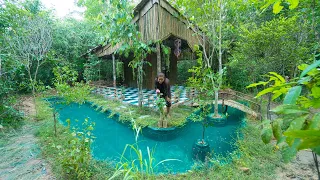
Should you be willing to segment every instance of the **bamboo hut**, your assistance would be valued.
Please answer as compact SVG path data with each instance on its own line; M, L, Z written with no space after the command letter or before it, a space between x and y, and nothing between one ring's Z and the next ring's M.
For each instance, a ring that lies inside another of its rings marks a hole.
M154 80L158 72L164 72L170 80L172 86L175 84L177 76L177 61L181 58L177 58L185 55L184 52L187 52L193 54L193 49L194 45L198 44L198 38L195 34L195 31L188 27L188 24L185 18L173 7L165 0L142 0L135 8L133 22L137 24L142 37L141 37L144 42L155 41L161 40L166 46L171 48L170 61L169 70L165 65L162 55L161 45L156 44L157 52L147 56L146 61L150 62L152 66L145 67L145 75L143 88L154 89ZM103 59L115 59L114 52L122 45L120 44L113 46L109 45L97 47L91 51ZM128 65L130 58L118 57L116 58L124 62L124 84L131 87L136 87L137 85L132 75L132 69ZM176 47L174 42L179 42L180 45L181 55L177 57L174 52Z

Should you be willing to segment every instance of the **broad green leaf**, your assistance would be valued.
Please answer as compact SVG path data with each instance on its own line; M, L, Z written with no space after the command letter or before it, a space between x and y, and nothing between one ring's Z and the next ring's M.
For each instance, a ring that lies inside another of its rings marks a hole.
M282 87L278 90L274 90L273 93L274 93L272 97L272 100L274 100L283 94L286 94L287 93L289 88L283 87Z
M312 151L313 151L318 155L320 155L320 145L319 147L313 148L312 147Z
M320 146L320 137L318 138L314 138L313 137L309 138L301 139L301 143L298 148L298 150L313 148L315 148L319 146Z
M278 0L275 4L274 2L273 8L273 12L274 14L278 14L283 8L283 6L281 4L281 0Z
M261 130L261 135L262 141L266 144L270 142L272 137L272 130L271 125L272 124L268 123L264 125L262 131Z
M276 99L283 94L282 92L277 90L278 91L274 91L274 93L272 97L272 100L275 100Z
M320 108L320 98L312 98L314 99L310 100L310 103L312 107L318 109L316 108Z
M298 69L302 71L306 69L309 65L307 64L300 64L298 67Z
M291 10L295 9L298 5L299 4L299 0L287 0L290 4L289 9Z
M280 136L282 137L278 140L277 144L279 145L282 144L287 144L285 143L286 139L286 136Z
M306 69L304 69L300 76L300 78L304 77L306 75L311 71L316 68L320 65L320 60L317 61L316 60L313 64L309 65Z
M320 138L320 130L292 130L294 131L290 131L284 132L284 135L289 137L300 138Z
M285 83L286 82L284 78L280 75L275 72L269 72L269 74L273 75L279 79L281 81L279 82Z
M266 89L265 89L257 94L255 98L257 98L265 94L272 92L274 89L275 88L271 87Z
M304 109L302 109L298 106L293 104L282 104L284 105L280 105L270 111L277 113L278 114L295 114L308 113L310 112Z
M311 120L310 124L308 129L311 130L319 130L320 128L320 113L316 113Z
M282 103L287 104L295 104L297 100L301 93L302 87L300 86L295 86L291 88L288 93L285 97L284 102Z
M259 81L261 82L251 84L246 87L247 88L255 87L261 85L265 86L268 82Z
M280 141L282 133L281 130L281 121L282 123L281 119L277 119L273 121L272 124L272 129L274 137L276 138L278 142Z
M312 80L313 79L309 76L301 78L298 80L298 84L306 84Z
M265 9L270 6L270 5L276 1L277 0L269 0L267 4L263 5L260 9Z
M311 92L312 92L311 96L313 96L315 98L319 98L320 96L320 87L314 86L313 88L312 86Z
M300 130L303 126L305 121L308 117L310 115L306 115L304 116L296 117L296 118L292 120L289 127L287 131L294 130Z

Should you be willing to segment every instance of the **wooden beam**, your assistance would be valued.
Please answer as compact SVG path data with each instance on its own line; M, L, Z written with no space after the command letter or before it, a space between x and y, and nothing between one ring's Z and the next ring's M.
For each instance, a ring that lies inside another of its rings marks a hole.
M116 89L116 70L115 57L114 53L112 54L113 66L113 85Z

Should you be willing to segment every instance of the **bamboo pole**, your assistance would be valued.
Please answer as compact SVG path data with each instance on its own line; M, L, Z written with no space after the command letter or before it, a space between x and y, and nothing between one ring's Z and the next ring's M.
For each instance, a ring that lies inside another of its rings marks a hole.
M116 87L116 70L115 57L113 52L112 56L113 64L113 85L115 89Z
M161 72L161 53L160 55L161 51L160 48L160 44L158 41L156 45L157 51L157 73Z

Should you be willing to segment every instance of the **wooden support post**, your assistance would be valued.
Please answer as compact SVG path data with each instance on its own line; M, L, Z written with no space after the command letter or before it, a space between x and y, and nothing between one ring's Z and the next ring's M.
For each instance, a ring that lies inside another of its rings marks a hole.
M116 61L115 63L115 56L113 52L112 56L113 64L113 85L115 89L116 87L116 63L115 65Z
M157 55L157 73L162 72L161 69L161 56L160 43L158 42L156 43Z
M118 99L117 90L118 89L114 89L114 97L116 101Z

